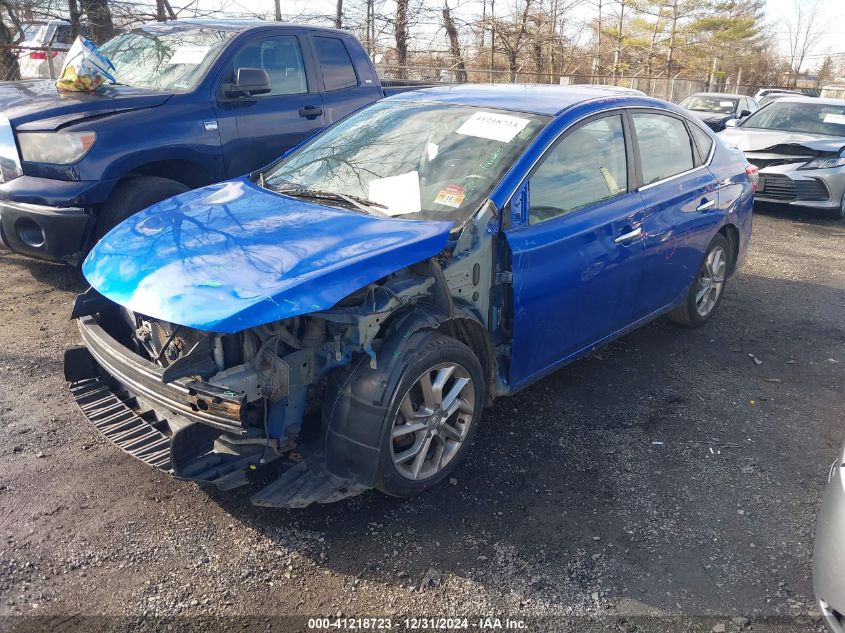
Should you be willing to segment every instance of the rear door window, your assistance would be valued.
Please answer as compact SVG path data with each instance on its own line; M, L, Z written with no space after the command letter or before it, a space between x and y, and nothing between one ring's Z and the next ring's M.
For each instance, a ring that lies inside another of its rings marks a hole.
M697 151L697 159L695 162L696 166L704 164L709 156L713 144L713 140L705 131L693 124L688 124L693 137Z
M338 38L316 36L313 38L317 55L322 71L326 91L333 91L355 86L359 83L349 54L343 42Z
M644 113L640 112L632 115L639 151L642 170L643 184L647 185L693 169L695 162L693 151L693 145L685 124L680 118L656 113Z

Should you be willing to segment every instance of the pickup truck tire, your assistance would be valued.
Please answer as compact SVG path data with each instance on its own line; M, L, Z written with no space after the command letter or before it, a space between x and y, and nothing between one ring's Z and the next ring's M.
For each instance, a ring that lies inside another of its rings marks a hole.
M188 187L178 181L156 176L142 176L123 183L117 186L102 209L96 227L96 236L97 240L101 239L104 235L118 224L139 211L155 203L170 197L189 191Z
M721 301L731 265L731 251L730 246L726 238L719 234L714 237L707 250L699 269L683 303L667 314L669 319L679 324L691 327L699 327L703 325L712 317Z
M418 494L438 484L452 472L463 458L474 437L485 403L485 385L483 369L478 359L469 347L450 337L429 331L421 331L414 336L424 337L422 344L409 346L406 354L392 360L394 367L388 368L387 373L399 370L402 374L390 399L382 428L380 458L375 487L386 494L402 497Z

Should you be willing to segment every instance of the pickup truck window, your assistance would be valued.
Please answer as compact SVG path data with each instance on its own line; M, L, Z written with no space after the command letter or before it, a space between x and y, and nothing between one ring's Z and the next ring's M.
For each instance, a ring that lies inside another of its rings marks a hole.
M365 108L319 134L263 174L263 181L269 189L296 195L297 191L352 198L369 204L379 213L416 219L460 220L468 217L475 211L526 145L548 121L549 117L513 111L448 104L384 101Z
M298 40L295 36L275 36L258 39L247 43L236 55L233 62L233 81L238 68L260 68L265 70L269 77L272 91L266 95L256 95L261 96L285 95L306 93L308 89L305 69L300 46Z
M358 80L350 56L343 42L337 38L317 36L313 39L323 75L326 92L357 86Z
M159 32L138 29L118 36L110 40L101 47L101 51L112 61L116 70L115 75L118 83L136 87L163 90L186 91L196 86L219 53L235 32L205 28Z

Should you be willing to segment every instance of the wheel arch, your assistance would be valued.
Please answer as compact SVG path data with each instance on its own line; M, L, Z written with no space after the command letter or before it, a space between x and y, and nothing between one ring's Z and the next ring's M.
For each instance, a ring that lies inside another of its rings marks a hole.
M201 164L193 161L181 159L152 161L140 164L127 171L116 183L115 188L127 181L138 177L153 176L174 180L192 189L209 184L212 180L211 176Z
M393 393L402 376L400 368L389 361L405 354L413 354L422 344L422 335L427 331L452 337L469 347L479 360L485 375L485 405L490 403L490 383L495 377L493 350L485 329L478 319L460 306L456 306L452 317L430 304L419 303L401 310L383 323L375 345L375 363L371 363L367 354L361 354L351 363L332 372L329 376L323 403L322 446L328 468L334 474L369 487L374 485L379 457L385 409L391 409Z
M739 230L733 223L727 223L717 232L727 239L729 245L731 258L730 262L729 275L731 275L735 272L738 260L740 241L740 235Z

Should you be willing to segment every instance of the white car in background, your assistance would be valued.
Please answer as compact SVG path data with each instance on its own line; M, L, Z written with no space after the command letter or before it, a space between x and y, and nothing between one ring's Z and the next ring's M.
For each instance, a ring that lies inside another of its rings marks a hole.
M23 40L20 44L21 49L18 55L21 79L38 78L51 78L50 66L52 61L54 79L58 74L62 67L67 52L71 44L71 26L69 22L61 19L51 19L53 20L28 22L23 24ZM44 50L48 45L51 51Z

